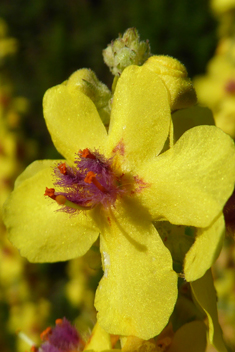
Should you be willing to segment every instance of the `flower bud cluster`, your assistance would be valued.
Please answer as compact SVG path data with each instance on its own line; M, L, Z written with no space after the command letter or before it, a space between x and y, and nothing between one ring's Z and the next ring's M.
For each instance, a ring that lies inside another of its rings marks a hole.
M103 50L103 55L104 61L110 69L113 75L119 76L126 67L130 65L142 65L150 56L150 46L148 41L141 41L138 33L135 28L128 28L124 34L109 44L107 48Z

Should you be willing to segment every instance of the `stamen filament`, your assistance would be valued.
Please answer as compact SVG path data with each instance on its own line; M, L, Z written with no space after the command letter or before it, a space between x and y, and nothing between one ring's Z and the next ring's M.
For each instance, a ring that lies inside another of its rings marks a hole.
M89 171L86 176L84 180L87 183L93 183L98 189L104 193L108 192L107 191L106 188L102 185L100 183L97 179L95 173L91 171Z

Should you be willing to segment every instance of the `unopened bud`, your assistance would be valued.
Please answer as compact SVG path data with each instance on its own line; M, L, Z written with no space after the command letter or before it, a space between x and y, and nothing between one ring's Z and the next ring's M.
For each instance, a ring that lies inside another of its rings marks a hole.
M95 105L102 120L105 125L108 125L110 117L110 106L109 101L111 98L111 93L107 86L98 80L97 76L95 74L92 70L84 68L77 71L72 74L66 83L69 89L73 90L74 89L78 89L86 95L92 100Z
M169 97L171 109L173 111L180 109L189 107L193 105L197 102L196 94L191 81L188 77L187 71L183 64L182 64L177 60L171 57L167 56L152 56L147 60L145 64L150 70L159 75L159 76L163 81L169 93Z
M148 41L141 41L137 31L135 28L128 28L124 34L109 44L107 48L103 50L103 55L104 61L110 69L114 76L119 76L126 67L130 65L141 65L149 58L150 54L150 46Z

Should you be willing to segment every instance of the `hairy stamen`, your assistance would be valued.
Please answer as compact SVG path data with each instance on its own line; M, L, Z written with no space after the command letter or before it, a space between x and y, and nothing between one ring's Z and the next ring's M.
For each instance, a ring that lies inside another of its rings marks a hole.
M91 184L89 183L93 183L98 189L104 193L108 192L107 191L105 187L101 185L99 181L97 180L96 175L94 172L90 171L89 171L86 176L84 180L85 182Z

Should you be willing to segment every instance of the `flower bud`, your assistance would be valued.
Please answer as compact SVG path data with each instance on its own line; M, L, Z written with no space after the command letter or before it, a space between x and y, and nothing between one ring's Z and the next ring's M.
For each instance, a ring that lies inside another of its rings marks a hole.
M109 101L111 98L111 93L107 86L98 80L94 72L89 69L84 68L74 72L70 77L66 83L69 89L73 90L74 89L78 89L91 99L95 105L102 120L105 125L108 125L110 116L110 106Z
M114 76L119 76L126 67L133 64L137 65L141 65L147 60L150 55L150 46L148 41L140 41L140 39L137 30L134 28L128 28L124 34L122 38L121 34L120 37L110 43L107 48L103 50L103 57L105 62L110 69Z
M152 56L147 60L145 64L150 70L159 75L165 84L167 89L169 93L169 97L171 109L173 111L180 109L189 107L195 104L197 100L195 91L191 81L188 77L187 71L183 64L182 64L177 60L171 57L167 56Z

